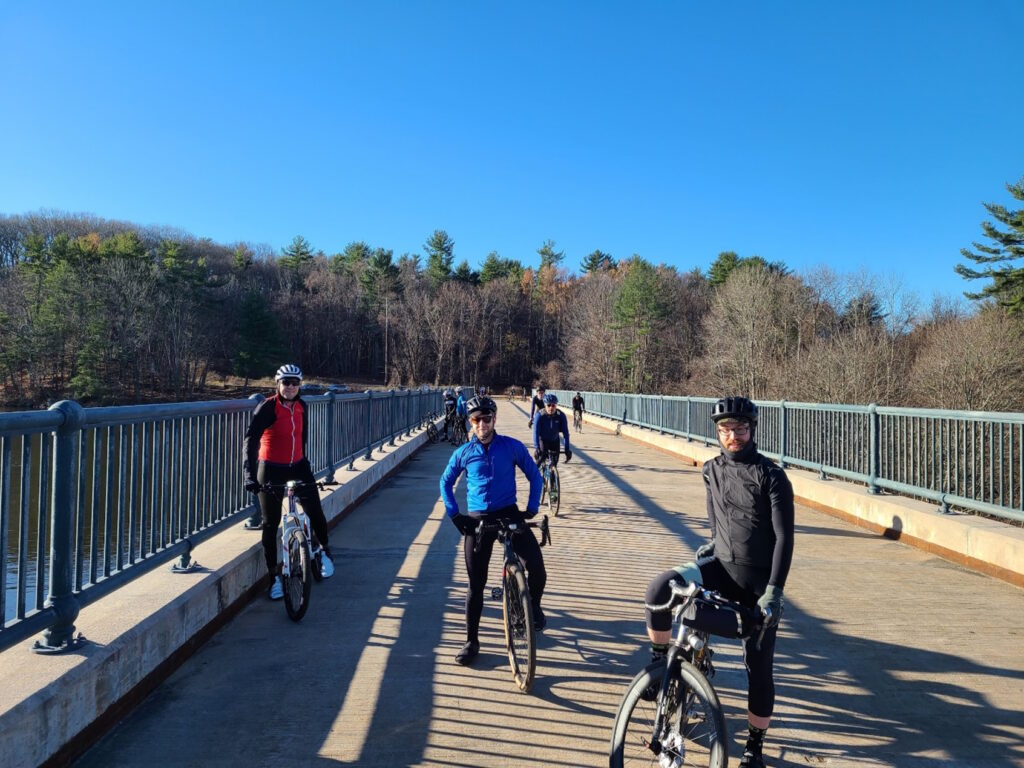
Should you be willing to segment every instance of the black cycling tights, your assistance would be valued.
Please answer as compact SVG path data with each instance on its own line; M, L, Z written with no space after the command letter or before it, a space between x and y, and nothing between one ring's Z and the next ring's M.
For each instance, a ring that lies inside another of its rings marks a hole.
M744 640L744 662L748 678L748 710L756 716L768 718L773 714L775 695L773 663L777 631L777 626L766 631L757 651L757 634ZM763 594L769 571L764 569L755 569L729 564L728 571L718 559L700 567L704 587L719 592L726 598L752 608L756 606L759 594ZM683 580L677 571L669 570L656 577L648 586L645 600L649 604L665 604L671 595L668 584L672 579ZM647 627L654 630L666 631L671 629L671 612L652 613L648 608L646 612Z
M275 465L260 462L258 466L257 479L262 484L282 485L289 480L296 480L307 483L296 490L296 495L309 518L314 535L322 547L326 549L328 545L328 530L325 516L311 469L307 460L290 466ZM260 492L258 496L262 514L262 542L269 573L276 575L278 562L277 552L278 530L282 514L283 489L279 491L275 488L273 493Z
M485 532L481 541L479 551L474 551L476 540L476 533L464 536L464 555L469 581L465 605L467 641L477 641L488 569L497 532ZM514 551L524 560L527 570L527 579L533 605L539 608L546 582L546 572L541 551L531 528L525 528L513 540Z

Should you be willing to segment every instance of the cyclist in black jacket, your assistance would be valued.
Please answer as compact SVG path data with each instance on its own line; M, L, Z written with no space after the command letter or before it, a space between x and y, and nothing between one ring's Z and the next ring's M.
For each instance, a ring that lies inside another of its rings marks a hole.
M748 677L748 738L739 768L764 768L762 753L764 735L771 721L775 695L772 669L778 621L782 613L784 588L792 560L794 529L793 490L784 470L758 452L755 439L758 416L756 404L744 397L728 397L716 402L712 412L722 453L704 464L703 475L706 487L708 517L712 539L696 551L696 561L656 576L647 589L647 606L666 603L670 594L668 583L673 579L696 580L734 602L771 611L770 625L757 650L757 637L748 638L744 645L744 659ZM647 626L655 659L664 655L671 637L671 614L653 612L647 608Z
M546 386L540 385L531 401L530 417L528 423L528 427L532 428L534 423L535 414L544 414L545 402Z

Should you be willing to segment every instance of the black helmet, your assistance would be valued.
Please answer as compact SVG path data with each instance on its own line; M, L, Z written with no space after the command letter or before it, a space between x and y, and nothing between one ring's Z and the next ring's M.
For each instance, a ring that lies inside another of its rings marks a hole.
M472 415L475 413L496 413L497 407L493 399L486 396L476 396L469 399L466 403L467 415Z
M730 419L746 420L756 425L758 421L758 410L756 405L748 398L736 396L738 397L727 397L719 400L713 405L711 419L716 423L724 419Z

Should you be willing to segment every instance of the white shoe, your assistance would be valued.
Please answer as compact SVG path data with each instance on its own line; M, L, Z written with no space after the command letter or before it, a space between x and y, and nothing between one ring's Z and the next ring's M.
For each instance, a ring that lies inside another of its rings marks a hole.
M276 576L270 589L269 596L270 600L277 600L282 599L284 595L283 583L282 576Z
M324 579L329 578L334 575L335 569L333 562L328 554L326 550L321 550L321 575Z

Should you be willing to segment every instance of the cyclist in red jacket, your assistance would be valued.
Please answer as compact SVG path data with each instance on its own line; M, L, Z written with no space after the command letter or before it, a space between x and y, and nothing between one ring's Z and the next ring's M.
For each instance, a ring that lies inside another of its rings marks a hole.
M262 541L268 569L273 578L269 594L274 601L283 597L283 581L278 573L277 530L282 516L283 488L277 488L290 480L301 480L304 484L295 492L310 520L315 538L322 548L322 576L327 578L334 574L334 566L329 552L327 523L306 451L308 432L308 410L299 395L302 373L297 365L285 364L276 371L277 393L257 406L243 439L243 468L246 490L257 494L262 514ZM274 484L274 489L264 490L263 484Z

